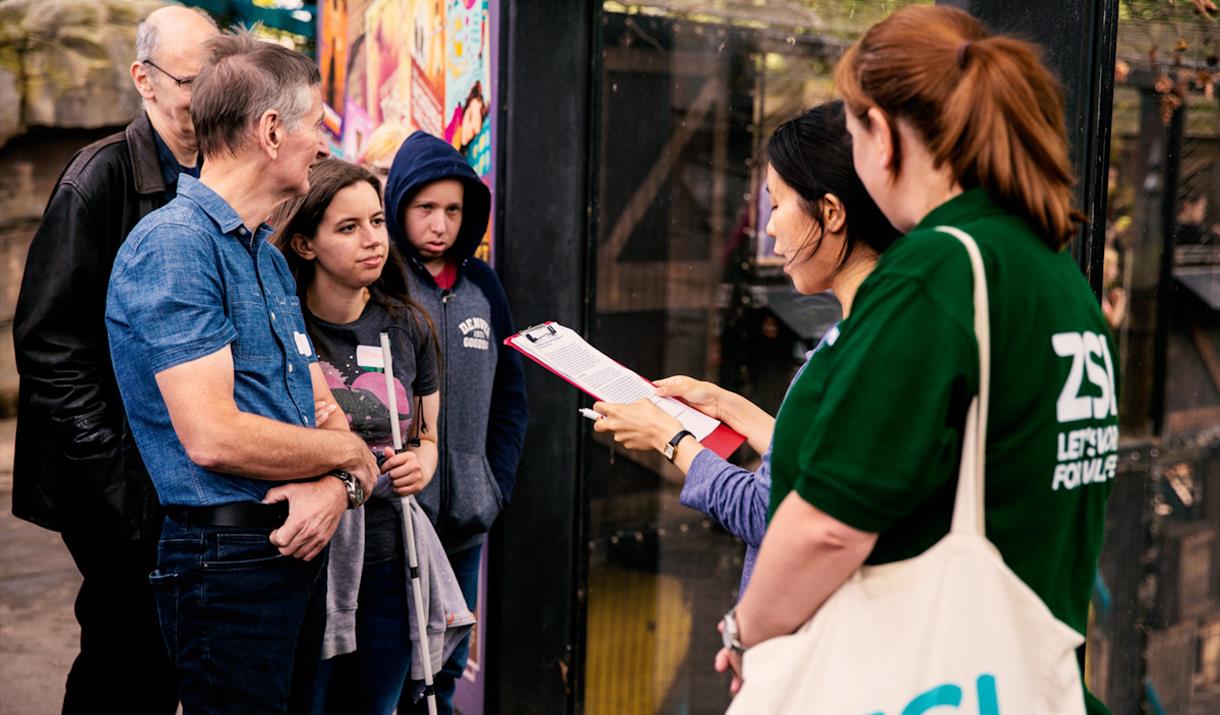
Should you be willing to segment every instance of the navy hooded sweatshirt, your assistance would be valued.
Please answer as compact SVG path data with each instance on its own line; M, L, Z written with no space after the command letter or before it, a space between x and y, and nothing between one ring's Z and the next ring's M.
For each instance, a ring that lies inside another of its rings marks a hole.
M428 312L436 326L443 358L440 385L439 462L435 477L416 498L435 525L446 550L453 553L481 544L498 513L511 496L526 429L527 409L522 362L518 353L502 343L515 329L504 289L491 266L473 255L487 228L491 204L489 190L453 146L420 130L408 137L395 155L386 186L387 225L392 241L405 260L410 296ZM404 211L414 196L426 185L442 179L458 179L464 186L462 221L458 236L444 258L457 266L457 280L449 290L440 289L405 235Z

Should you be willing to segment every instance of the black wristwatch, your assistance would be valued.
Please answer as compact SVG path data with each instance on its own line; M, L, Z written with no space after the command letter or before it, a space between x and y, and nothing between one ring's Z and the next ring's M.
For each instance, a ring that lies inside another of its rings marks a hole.
M677 447L682 440L687 436L694 437L693 433L684 429L675 434L665 447L662 452L665 458L672 463L674 459Z
M353 509L362 506L366 498L363 487L357 478L352 474L346 471L336 469L328 473L329 476L334 476L344 483L348 500L348 508Z
M721 634L724 648L729 649L739 654L743 654L746 650L739 638L739 631L737 621L735 614L736 605L723 616Z

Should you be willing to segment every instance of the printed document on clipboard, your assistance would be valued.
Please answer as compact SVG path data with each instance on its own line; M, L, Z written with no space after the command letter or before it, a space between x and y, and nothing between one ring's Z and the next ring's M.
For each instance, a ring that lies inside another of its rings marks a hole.
M646 397L674 417L706 447L726 459L744 441L744 437L719 421L676 399L657 396L651 382L597 350L574 331L555 322L548 322L530 328L508 338L504 342L597 400L612 403L630 403Z

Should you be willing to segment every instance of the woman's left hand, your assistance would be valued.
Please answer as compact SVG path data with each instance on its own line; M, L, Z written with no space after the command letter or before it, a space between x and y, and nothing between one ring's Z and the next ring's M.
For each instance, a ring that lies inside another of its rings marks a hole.
M736 695L742 686L743 681L741 676L742 668L742 654L729 648L721 648L715 656L714 667L717 672L731 672L732 677L729 690L730 694ZM722 622L717 628L722 631L724 627Z
M605 416L595 421L593 427L596 432L612 432L615 441L632 450L655 450L662 451L671 438L683 429L681 423L648 399L643 398L633 403L621 404L597 402L593 405L593 410Z
M339 410L337 403L325 400L320 400L315 402L315 425L320 428L326 423L328 419Z
M394 492L400 496L408 496L418 493L431 481L431 474L425 474L416 454L410 451L405 451L395 454L392 449L386 448L386 460L380 466L390 479Z

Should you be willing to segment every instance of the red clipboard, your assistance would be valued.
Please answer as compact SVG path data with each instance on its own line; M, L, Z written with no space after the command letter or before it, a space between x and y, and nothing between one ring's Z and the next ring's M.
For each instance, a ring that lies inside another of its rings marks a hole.
M529 334L547 328L553 335L557 324L553 320L530 327L504 339L503 343L517 351L534 362L596 400L603 401L602 397L576 383L533 354L521 348L514 340L522 337L532 341L536 339ZM745 437L720 421L716 428L701 440L701 444L726 460L745 441ZM608 359L626 370L630 369L607 356Z

